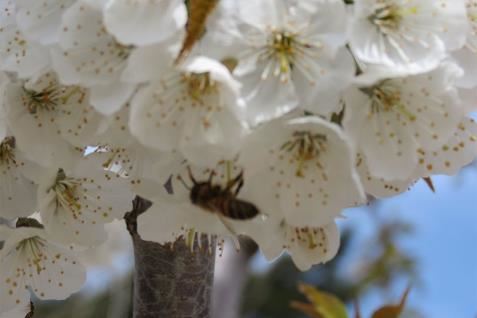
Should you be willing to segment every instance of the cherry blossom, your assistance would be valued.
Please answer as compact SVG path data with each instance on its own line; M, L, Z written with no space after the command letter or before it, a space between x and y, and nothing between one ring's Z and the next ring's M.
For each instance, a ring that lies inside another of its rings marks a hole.
M4 72L0 73L0 140L2 140L6 137L7 131L7 126L8 122L6 117L6 113L4 105L5 89L9 81L8 77Z
M101 117L90 105L88 101L89 91L79 86L63 86L58 82L54 73L46 73L37 80L8 83L5 103L8 119L16 125L11 125L11 129L15 136L19 147L32 159L46 166L56 162L61 164L70 163L75 152L74 147L83 147L92 141L99 128Z
M142 144L164 151L179 150L186 158L197 164L205 165L211 162L215 162L224 157L232 158L237 153L245 127L241 120L243 111L239 97L240 84L234 80L225 66L211 59L203 57L197 57L185 63L181 68L164 71L160 80L152 82L148 85L140 89L132 101L130 123L131 132Z
M73 243L85 246L93 246L105 241L104 224L123 217L124 213L130 210L133 195L127 188L125 179L118 174L104 170L101 160L95 156L88 156L80 161L73 169L64 169L60 167L53 167L44 172L39 184L38 193L39 209L42 221L45 226L45 231L55 240L59 242Z
M15 0L17 7L17 12L16 19L19 28L28 39L46 45L56 43L58 40L62 16L65 10L69 8L77 0Z
M185 26L187 18L187 10L183 0L178 0L166 1L162 0L146 1L132 0L114 0L108 2L104 9L105 25L110 32L123 44L141 46L153 44L161 42L173 36Z
M430 70L436 67L445 56L446 51L458 49L464 44L468 25L466 19L465 0L418 0L414 1L396 0L356 0L354 7L354 13L350 30L350 47L358 59L366 63L383 66L393 71L399 71L409 73L416 73Z
M467 15L467 19L470 26L468 32L466 42L463 48L452 53L452 56L465 71L464 75L459 80L457 83L458 87L471 88L477 86L477 69L476 65L477 57L477 1L473 0L466 0Z
M297 268L303 271L307 271L314 265L325 263L332 259L338 251L340 240L339 230L334 222L330 224L319 227L298 227L290 225L283 219L271 217L267 219L265 223L255 227L252 225L247 227L247 234L257 242L266 258L271 261L277 258L285 251L289 253Z
M418 164L413 170L412 176L404 180L386 180L382 178L375 177L370 173L366 162L362 156L358 156L357 163L357 168L361 178L365 191L375 197L387 197L395 195L408 190L418 179L432 176L433 175L455 175L459 170L472 162L477 156L477 123L471 118L464 118L457 126L448 141L446 142L437 149L431 150L426 150L421 148L417 149Z
M8 136L0 141L0 216L7 219L13 219L19 217L28 216L33 213L37 205L36 196L37 187L31 179L29 179L34 171L38 169L35 164L26 159L23 153L18 149L15 137Z
M108 33L104 24L102 12L93 6L83 2L79 1L74 4L64 13L59 38L59 45L61 49L56 49L52 53L54 67L62 83L69 85L79 84L91 88L90 102L101 112L108 115L116 112L129 99L135 88L134 84L125 83L120 81L121 74L127 64L127 60L134 48L129 45L124 45L117 41L114 36Z
M245 142L240 157L240 162L244 169L246 184L247 197L259 207L264 213L278 214L284 217L288 224L300 227L307 226L319 227L331 223L340 214L342 209L364 202L364 194L357 174L354 168L354 154L347 138L339 127L318 117L309 116L286 121L279 120L256 130Z
M51 241L43 229L28 227L22 227L15 229L9 229L2 226L0 233L4 235L8 234L3 247L0 252L0 293L0 312L5 312L30 300L29 289L40 299L54 299L59 300L64 299L80 289L86 278L85 269L71 252Z
M313 10L300 6L294 6L292 2L285 0L273 1L263 0L254 2L240 1L237 10L238 25L229 36L235 39L236 56L238 63L234 73L243 85L243 93L247 106L248 118L252 125L278 117L299 106L314 112L325 115L337 110L339 95L342 89L348 84L354 72L353 59L344 51L339 51L345 44L346 23L347 19L343 1L329 0L309 3Z
M16 20L16 2L12 0L7 0L0 3L0 69L4 71L13 72L17 73L19 77L26 78L32 76L37 75L46 70L50 63L49 50L42 46L26 39L24 35L18 28Z
M364 157L373 176L381 177L387 180L398 179L406 179L410 177L417 162L419 148L434 149L438 147L448 140L457 125L464 115L464 109L461 105L456 89L452 86L456 78L461 74L461 70L451 63L443 64L437 69L428 73L413 76L392 78L381 81L371 86L350 89L345 98L346 110L344 125L346 131Z

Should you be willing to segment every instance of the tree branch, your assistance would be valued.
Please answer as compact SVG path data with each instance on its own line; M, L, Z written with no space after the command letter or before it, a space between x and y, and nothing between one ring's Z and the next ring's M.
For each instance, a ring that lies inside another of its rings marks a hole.
M146 211L151 205L149 201L136 197L133 203L133 210L125 215L126 224L133 240L135 260L134 285L134 318L208 318L209 316L215 259L215 244L209 249L191 251L182 238L172 244L164 245L142 240L137 232L137 217ZM210 247L207 237L202 237L200 246Z

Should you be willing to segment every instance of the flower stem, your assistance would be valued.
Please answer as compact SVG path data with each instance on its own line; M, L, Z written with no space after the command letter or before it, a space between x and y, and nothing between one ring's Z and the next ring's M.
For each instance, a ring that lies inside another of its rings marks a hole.
M133 240L135 261L134 284L134 301L133 318L155 318L159 317L178 318L210 318L211 295L215 262L215 245L209 252L207 238L201 238L203 249L191 251L182 238L173 244L165 245L142 240L136 230L136 218L146 210L151 205L146 200L136 197L133 210L125 215L125 219Z

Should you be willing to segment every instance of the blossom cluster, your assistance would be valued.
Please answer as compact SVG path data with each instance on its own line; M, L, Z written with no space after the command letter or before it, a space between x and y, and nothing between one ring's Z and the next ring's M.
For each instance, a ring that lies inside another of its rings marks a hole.
M419 180L437 174L454 174L477 157L477 125L470 116L477 98L477 0L357 0L353 2L337 0L0 0L0 217L8 223L0 226L0 239L5 241L0 252L0 315L28 302L28 290L41 299L58 299L78 290L84 281L84 269L74 255L76 249L96 247L107 239L104 225L124 216L136 194L153 202L152 208L138 218L138 231L143 239L163 243L202 234L224 238L245 235L255 240L269 260L287 250L300 270L332 259L339 246L339 233L335 222L345 208L366 204L368 198L398 195Z

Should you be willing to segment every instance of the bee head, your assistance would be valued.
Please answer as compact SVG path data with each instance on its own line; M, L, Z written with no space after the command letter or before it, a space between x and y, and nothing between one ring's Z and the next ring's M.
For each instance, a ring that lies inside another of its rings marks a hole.
M190 199L193 204L197 204L204 200L209 195L211 187L209 183L205 182L199 182L193 186L190 192Z
M196 185L194 186L193 186L190 192L190 199L193 204L197 204L197 203L199 200L199 193L201 192L200 187L201 189L200 185Z
M212 198L217 197L221 192L221 187L216 185L213 185L209 182L200 182L196 184L195 184L190 191L190 196L189 194L190 199L193 204L200 204L211 199Z

